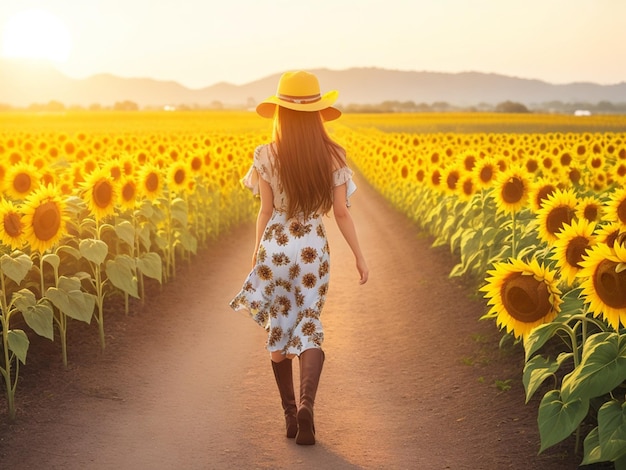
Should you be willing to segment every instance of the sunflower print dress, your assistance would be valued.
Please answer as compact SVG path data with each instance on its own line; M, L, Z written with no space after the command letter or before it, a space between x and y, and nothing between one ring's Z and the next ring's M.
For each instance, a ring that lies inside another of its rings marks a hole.
M329 284L330 254L325 229L321 215L314 215L306 218L301 215L288 219L285 210L287 206L286 196L279 185L278 176L273 170L273 155L268 145L261 145L255 150L253 164L241 182L255 194L259 195L258 178L262 178L270 184L274 195L274 210L263 234L257 254L256 264L245 281L241 290L229 304L235 311L244 310L261 326L267 330L268 336L266 346L269 351L280 351L284 354L298 354L307 349L321 347L324 337L320 316L324 305ZM336 187L347 182L348 197L357 189L352 180L353 172L346 166L333 172L333 183Z

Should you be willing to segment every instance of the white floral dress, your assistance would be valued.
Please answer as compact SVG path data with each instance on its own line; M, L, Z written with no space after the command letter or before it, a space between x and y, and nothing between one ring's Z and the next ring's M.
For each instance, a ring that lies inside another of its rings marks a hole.
M274 211L266 227L258 250L256 264L244 283L241 290L229 304L235 310L246 310L255 321L269 332L266 347L270 351L280 351L286 354L298 354L309 348L321 347L324 335L320 317L328 289L330 264L329 249L322 216L287 218L285 210L287 206L286 196L282 191L272 162L274 157L268 145L261 145L255 150L253 164L242 181L255 195L259 195L258 178L262 178L270 184L274 197ZM333 178L335 187L347 182L348 197L357 189L352 180L352 172L347 166L334 171Z

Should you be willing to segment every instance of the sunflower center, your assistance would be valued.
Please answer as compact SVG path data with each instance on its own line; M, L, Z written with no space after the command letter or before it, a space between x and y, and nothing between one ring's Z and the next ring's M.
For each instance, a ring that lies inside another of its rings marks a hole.
M182 169L177 169L174 174L174 180L177 185L181 185L184 182L185 178L185 171Z
M546 283L536 280L532 275L523 275L520 273L513 273L504 284L501 291L501 296L503 304L508 313L516 320L526 323L532 323L547 315L551 310L552 306L549 300L550 295Z
M5 232L11 237L17 237L22 234L22 223L19 215L13 212L5 214L3 222Z
M556 189L553 185L549 184L542 186L537 192L536 196L536 200L537 206L541 207L544 200L547 200L550 195L554 193Z
M618 263L605 259L598 266L594 274L593 279L595 290L598 296L607 306L618 309L626 309L626 271L617 272L616 269Z
M546 228L551 234L556 235L562 228L564 224L570 224L572 220L573 216L573 211L567 206L559 206L550 211L547 218L546 223Z
M485 183L490 182L493 176L493 168L489 166L486 166L481 169L480 174L480 180Z
M130 201L135 197L135 193L136 193L134 185L132 183L128 183L123 186L122 191L122 196L125 202L126 201Z
M463 184L462 189L463 187L463 193L468 196L470 196L474 193L473 184L471 180L466 180Z
M47 241L56 236L61 226L61 216L58 205L51 201L43 203L36 208L33 216L33 220L32 224L34 233L38 240Z
M581 268L579 263L583 260L583 256L586 250L589 246L589 240L582 236L577 236L570 240L567 246L565 253L566 260L569 265L577 268Z
M31 187L31 177L26 173L20 173L15 176L13 182L13 186L15 190L19 193L25 193L29 191Z
M147 177L145 181L145 185L146 189L150 192L155 192L158 188L158 176L154 173L150 173Z
M524 194L524 183L520 178L516 177L511 177L504 185L502 191L502 196L503 200L507 203L512 204L519 202L522 198Z
M597 206L593 204L589 204L584 208L583 215L585 219L591 222L597 221L598 217L598 206Z
M450 190L452 190L456 189L457 183L459 179L459 174L455 172L451 172L448 176L446 180L447 185Z
M110 182L106 180L100 180L96 182L93 188L93 199L95 204L100 208L106 208L110 206L112 201L113 195L113 188Z

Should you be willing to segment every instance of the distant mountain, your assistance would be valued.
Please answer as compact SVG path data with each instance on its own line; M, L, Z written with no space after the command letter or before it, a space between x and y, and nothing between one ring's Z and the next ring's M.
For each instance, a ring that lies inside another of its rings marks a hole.
M418 71L401 71L377 68L353 68L345 70L313 69L319 78L323 90L336 89L340 90L339 106L371 104L393 101L423 103L446 102L454 106L493 105L509 100L530 106L551 101L594 103L605 101L616 103L626 103L626 82L612 85L590 83L552 84L544 81L475 72L445 73ZM110 106L117 102L132 101L143 107L178 106L182 105L206 107L220 102L226 107L249 107L274 93L280 73L239 86L226 83L220 83L200 89L190 89L176 82L141 78L122 78L107 74L101 74L82 79L69 78L50 65L9 60L0 60L0 104L22 107L33 103L44 104L54 100L67 105L89 106L95 104Z

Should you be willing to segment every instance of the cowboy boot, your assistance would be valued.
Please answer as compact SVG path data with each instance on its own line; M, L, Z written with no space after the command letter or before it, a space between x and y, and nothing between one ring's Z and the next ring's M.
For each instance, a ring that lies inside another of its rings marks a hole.
M296 437L296 443L303 445L311 445L315 444L315 429L313 415L313 408L317 389L325 356L324 352L321 349L315 348L304 350L299 356L300 364L300 405L298 409L297 416L298 431Z
M286 426L286 437L291 438L295 438L297 431L297 424L296 417L297 409L292 374L292 359L285 359L278 363L271 361L274 374L279 391L285 416Z

